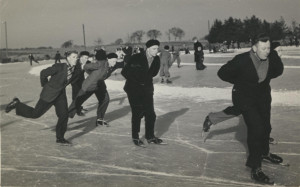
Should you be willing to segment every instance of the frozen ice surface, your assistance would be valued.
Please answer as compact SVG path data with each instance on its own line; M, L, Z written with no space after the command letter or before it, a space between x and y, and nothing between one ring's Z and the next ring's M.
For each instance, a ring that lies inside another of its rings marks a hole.
M237 117L212 127L205 143L201 136L202 124L206 115L210 112L222 110L231 104L231 85L219 80L216 74L221 64L227 62L231 57L206 57L205 62L209 67L203 71L196 71L192 61L193 55L182 55L182 68L177 68L175 63L171 69L172 85L161 84L158 77L154 78L155 86L155 109L157 116L155 131L156 135L162 138L169 145L149 145L145 148L136 147L131 141L131 112L125 92L123 91L124 81L119 72L106 81L111 100L105 118L110 123L110 127L95 127L97 100L93 95L83 106L88 109L85 117L76 116L69 120L66 138L73 142L73 146L60 146L55 144L55 126L57 118L53 107L43 116L38 119L28 119L16 116L13 110L7 115L4 111L6 105L14 96L18 96L20 100L32 106L37 102L41 89L38 76L40 70L52 64L53 61L44 62L31 68L28 63L18 63L1 65L0 71L1 131L1 186L174 186L259 186L250 179L250 170L246 168L245 163L247 155L246 136L246 128L242 117ZM275 181L278 186L299 186L300 161L299 124L300 120L299 73L299 60L292 58L283 58L286 67L297 66L293 68L286 68L282 76L272 81L273 92L272 123L272 136L280 143L271 146L271 152L278 154L292 166L288 167L263 163L263 170ZM67 93L70 104L71 88L67 87ZM144 125L142 121L141 130L141 137L144 133Z

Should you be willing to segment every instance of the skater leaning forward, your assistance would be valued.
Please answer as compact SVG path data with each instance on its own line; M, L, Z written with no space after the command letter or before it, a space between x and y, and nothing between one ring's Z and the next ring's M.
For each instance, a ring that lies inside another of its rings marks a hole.
M27 105L21 102L18 98L14 98L13 101L8 104L6 108L6 113L10 112L11 110L16 109L16 114L28 118L39 118L45 113L54 105L56 113L58 120L56 126L56 143L67 145L71 143L65 139L64 135L67 129L68 117L68 108L66 92L65 87L72 82L77 80L78 74L74 70L77 58L77 52L73 51L67 53L67 63L57 63L52 66L41 71L40 76L41 85L43 88L40 95L40 98L34 108ZM48 80L49 76L51 78Z
M275 52L270 54L270 38L265 34L259 34L253 41L252 49L248 52L236 56L226 64L222 66L218 72L218 76L225 81L233 84L232 95L233 104L242 114L247 127L247 142L249 153L246 165L251 168L251 177L256 181L267 184L272 184L275 183L266 176L261 169L262 159L278 164L282 162L282 158L269 152L269 140L271 129L270 119L271 101L271 93L270 80L281 75L283 71L283 64L279 56Z
M147 48L145 52L139 53L132 56L126 64L121 73L125 77L126 81L124 89L127 94L129 102L131 107L132 115L132 135L133 143L138 146L142 146L144 145L143 141L139 139L139 135L140 129L141 118L145 117L145 137L148 143L160 144L164 141L154 136L154 128L156 117L154 109L153 95L154 93L153 78L157 75L160 68L160 60L158 55L157 57L158 49L160 44L158 40L151 39L145 43Z

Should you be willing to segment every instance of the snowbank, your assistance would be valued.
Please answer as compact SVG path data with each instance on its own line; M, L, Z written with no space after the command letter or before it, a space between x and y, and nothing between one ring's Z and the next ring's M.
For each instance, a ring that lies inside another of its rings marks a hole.
M195 102L207 102L221 100L227 100L231 102L231 87L225 88L218 88L198 87L190 88L161 84L155 84L155 97L170 99L189 99ZM300 106L300 99L294 99L296 98L300 98L300 91L272 90L272 105L281 106ZM125 81L119 81L107 79L106 82L108 91L124 92L123 89ZM53 64L48 64L34 67L28 72L31 74L37 76L39 76L41 70L47 68Z

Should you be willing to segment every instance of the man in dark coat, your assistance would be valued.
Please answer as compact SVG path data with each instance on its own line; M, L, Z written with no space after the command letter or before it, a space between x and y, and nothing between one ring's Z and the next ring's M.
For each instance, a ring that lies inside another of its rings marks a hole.
M106 55L105 51L101 49L96 52L96 62L87 64L84 66L84 70L89 74L87 78L83 81L82 86L76 97L73 101L69 108L69 118L73 118L76 112L78 113L81 109L81 105L92 95L95 94L98 100L97 117L96 126L101 125L108 125L108 123L104 121L104 116L108 106L109 102L109 95L106 89L106 86L104 80L109 77L116 68L117 54L113 53ZM114 62L109 63L110 59Z
M79 58L76 63L74 71L78 73L79 77L78 77L77 81L71 83L72 89L72 100L74 101L78 93L82 86L83 81L85 80L83 67L86 63L87 64L92 62L88 61L89 55L90 55L88 51L83 51L79 53ZM81 110L77 112L77 115L80 116L84 116L84 113L82 111L83 109L81 105Z
M249 153L246 165L251 168L251 178L259 182L269 184L273 184L274 182L270 180L268 176L263 173L261 169L261 165L262 159L273 161L278 163L282 162L282 158L269 152L269 140L271 129L270 119L271 101L271 95L270 80L277 77L283 73L283 65L279 56L275 56L272 60L268 58L270 51L270 40L268 36L264 34L259 34L253 41L252 51L250 51L236 56L226 64L222 66L218 72L218 76L225 81L233 84L232 96L233 104L242 114L247 126L247 142Z
M132 135L133 143L138 146L144 146L143 141L139 139L139 137L141 118L145 117L145 137L149 143L161 144L164 141L154 136L154 128L156 117L154 109L154 105L153 96L154 92L153 79L158 73L160 68L160 60L158 55L157 57L158 49L160 44L158 40L152 40L147 41L146 46L147 48L145 52L136 54L131 57L121 72L121 74L125 77L126 81L124 89L127 94L129 102L131 107L132 115Z
M30 62L31 67L32 65L32 61L33 61L39 64L39 63L34 57L32 53L30 53L28 57Z
M215 125L221 122L228 120L237 116L241 115L241 111L237 108L233 106L230 106L225 109L221 111L215 112L211 112L207 115L203 124L203 130L204 132L208 132L210 128L211 125ZM281 52L281 48L280 43L275 41L271 43L271 50L268 58L269 58L271 62L275 60L272 59L276 58L274 59L278 58L277 56L281 57L282 53ZM272 138L270 136L269 142L270 144L274 144L277 142ZM281 63L283 62L279 62L277 63Z
M61 54L59 52L58 50L55 56L55 65L57 62L61 63L60 58L61 60Z
M56 125L56 142L62 144L67 145L71 143L69 141L65 140L64 135L67 129L68 117L68 107L66 93L65 88L68 84L77 79L77 74L74 73L74 67L76 63L77 57L77 52L73 51L68 53L67 58L67 63L59 63L52 66L41 71L40 76L41 85L43 88L41 92L39 100L34 108L27 105L21 102L18 98L14 98L13 101L8 104L6 108L6 113L10 112L12 109L16 109L16 114L28 118L38 118L46 112L54 105L58 121ZM49 81L47 77L51 77Z

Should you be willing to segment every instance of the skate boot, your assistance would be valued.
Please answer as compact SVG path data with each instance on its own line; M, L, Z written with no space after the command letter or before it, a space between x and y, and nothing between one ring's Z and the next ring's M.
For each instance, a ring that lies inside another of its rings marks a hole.
M12 110L15 109L17 104L21 102L20 101L18 98L14 98L7 106L6 105L5 112L8 113Z
M133 142L136 146L145 147L145 145L142 140L138 139L132 139Z
M203 124L203 130L204 132L208 132L210 128L211 124L212 125L214 124L210 121L209 116L206 116L205 120Z
M279 156L275 154L270 153L267 155L263 155L262 158L264 160L270 162L274 164L279 164L283 162L283 159Z
M97 126L104 126L109 127L109 124L105 121L103 120L105 119L100 118L98 120L97 118L96 125Z
M258 168L253 168L251 171L251 178L256 181L260 183L272 185L274 184L274 181L270 180L270 179L267 175L266 176L263 172L260 167Z

